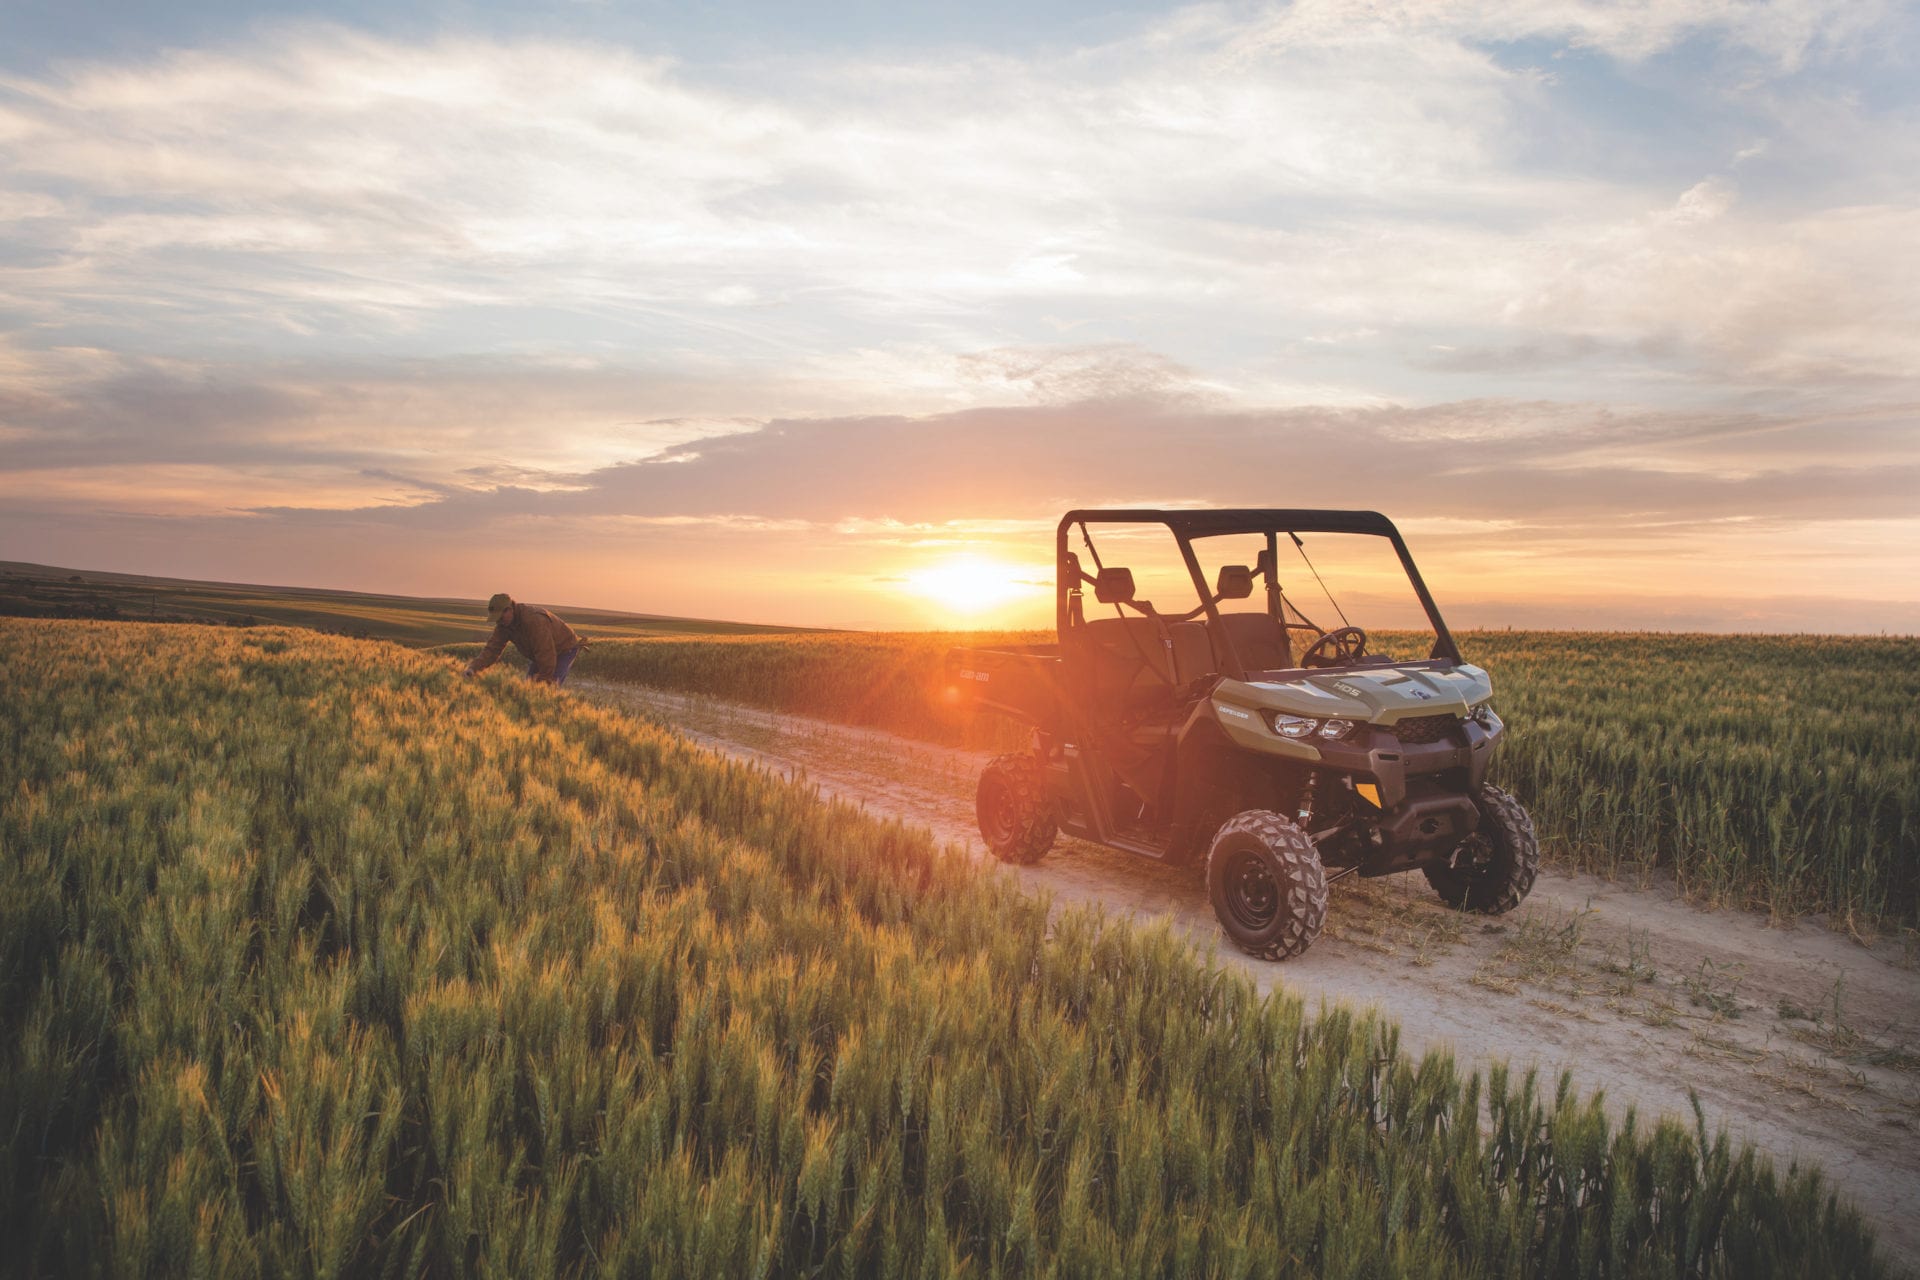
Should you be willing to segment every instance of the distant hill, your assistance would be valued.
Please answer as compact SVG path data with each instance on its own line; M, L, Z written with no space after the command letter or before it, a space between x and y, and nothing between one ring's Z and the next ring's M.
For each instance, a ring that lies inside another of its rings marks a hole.
M329 633L384 639L421 647L481 639L487 631L484 600L398 596L325 589L195 581L0 561L0 615L207 623L231 625L289 625ZM794 633L808 629L622 612L535 601L550 606L582 634L592 638L684 634L750 635Z

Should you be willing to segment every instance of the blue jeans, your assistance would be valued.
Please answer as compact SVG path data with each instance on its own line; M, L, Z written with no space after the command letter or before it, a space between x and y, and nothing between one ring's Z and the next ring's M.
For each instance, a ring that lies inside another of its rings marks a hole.
M582 646L557 655L554 671L554 678L553 682L556 687L563 685L575 660L584 646ZM527 679L537 679L537 672L531 662L527 669Z

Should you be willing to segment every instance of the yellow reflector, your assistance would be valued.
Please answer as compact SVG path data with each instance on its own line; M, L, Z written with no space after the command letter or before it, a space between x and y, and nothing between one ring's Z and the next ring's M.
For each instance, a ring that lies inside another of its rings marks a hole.
M1354 788L1357 793L1375 807L1380 808L1378 789L1375 783L1357 783Z

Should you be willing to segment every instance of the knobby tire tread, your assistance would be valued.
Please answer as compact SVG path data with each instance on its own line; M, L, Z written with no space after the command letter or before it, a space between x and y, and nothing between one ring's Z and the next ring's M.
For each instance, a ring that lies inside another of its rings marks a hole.
M1329 893L1321 858L1309 835L1295 823L1272 811L1250 810L1238 814L1219 828L1208 849L1208 895L1214 900L1216 915L1234 945L1255 958L1275 961L1293 958L1305 952L1320 934L1327 913ZM1217 887L1231 843L1243 834L1257 840L1263 848L1282 897L1284 919L1278 932L1270 939L1255 941L1238 935L1219 905Z
M1501 878L1475 881L1462 879L1451 867L1429 867L1424 870L1430 885L1449 906L1476 914L1503 915L1515 909L1526 899L1537 878L1540 858L1537 837L1529 814L1514 796L1490 784L1483 784L1476 796L1486 827L1497 842L1504 843L1510 862ZM1496 845L1496 858L1503 854Z
M1013 753L996 757L983 768L976 800L977 811L983 809L989 788L996 784L1005 786L1012 798L1014 832L1010 841L998 842L989 832L984 812L979 812L982 837L990 851L1002 861L1017 865L1034 865L1050 850L1056 838L1058 828L1044 767L1032 754Z

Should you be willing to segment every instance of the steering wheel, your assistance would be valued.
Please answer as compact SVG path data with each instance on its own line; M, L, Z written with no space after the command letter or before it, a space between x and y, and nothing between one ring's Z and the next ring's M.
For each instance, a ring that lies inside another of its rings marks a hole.
M1299 663L1301 667L1330 667L1353 662L1366 654L1367 636L1362 628L1349 625L1322 634L1300 654Z

